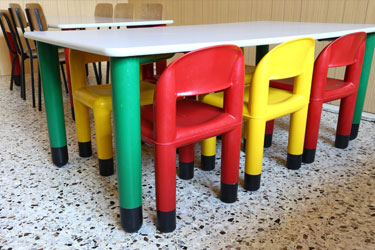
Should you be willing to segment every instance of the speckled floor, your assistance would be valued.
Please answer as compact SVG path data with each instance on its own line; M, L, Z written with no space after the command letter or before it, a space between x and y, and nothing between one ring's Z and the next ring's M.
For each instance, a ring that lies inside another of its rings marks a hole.
M45 113L32 108L29 92L27 101L20 100L18 86L13 92L9 91L9 77L0 77L0 249L191 249L375 249L375 127L373 122L362 121L359 136L346 150L334 149L333 144L337 115L330 112L323 112L316 163L305 165L298 171L291 171L285 168L287 136L287 119L277 120L272 148L266 149L264 153L262 186L258 192L247 192L240 186L237 203L225 204L218 199L220 175L219 166L213 172L204 172L196 167L194 179L189 181L177 180L177 228L173 233L163 234L156 231L153 162L153 150L145 145L142 149L143 169L143 200L144 222L138 233L124 233L119 223L116 176L102 177L98 174L96 156L87 159L78 157L74 123L70 117L69 99L65 98L67 136L70 160L66 166L58 168L51 163ZM242 185L244 157L242 153L241 158L240 181ZM199 165L199 147L196 146L196 164Z

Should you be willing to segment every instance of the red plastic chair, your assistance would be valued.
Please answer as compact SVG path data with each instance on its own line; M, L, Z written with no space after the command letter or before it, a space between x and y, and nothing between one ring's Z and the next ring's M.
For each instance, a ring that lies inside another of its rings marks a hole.
M153 105L148 105L141 108L141 134L144 141L155 146L155 167L156 189L157 219L157 228L162 232L170 232L174 230L176 225L176 148L180 148L179 154L180 167L184 168L178 175L184 179L192 178L194 158L194 143L213 136L222 135L221 188L220 198L223 202L230 203L235 202L237 197L241 135L244 80L244 61L241 49L233 45L220 45L194 51L182 56L175 61L164 71L156 85ZM224 109L219 108L184 97L210 93L216 91L225 91Z
M315 61L310 100L304 147L303 160L304 163L312 163L315 158L322 107L323 103L341 99L339 115L335 143L335 147L344 149L348 146L351 130L351 125L354 112L356 98L361 72L366 40L366 33L361 32L346 35L337 39L326 46ZM336 79L327 77L329 68L338 67L346 66L346 68L344 80ZM270 86L277 88L293 91L293 79L287 79L285 80L271 81ZM267 123L266 136L266 140L265 144L271 145L273 126L273 120Z

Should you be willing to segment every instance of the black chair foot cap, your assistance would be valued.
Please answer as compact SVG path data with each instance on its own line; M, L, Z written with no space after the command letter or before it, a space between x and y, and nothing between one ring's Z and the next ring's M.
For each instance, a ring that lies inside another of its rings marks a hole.
M353 140L357 138L359 130L359 124L352 124L350 138L350 140Z
M142 206L139 206L139 207L131 209L127 209L120 207L120 222L122 227L125 231L130 233L135 232L137 232L142 225L143 221L142 208Z
M220 200L226 203L232 203L236 201L237 200L238 184L239 183L233 184L226 184L222 182L221 183L221 187Z
M205 171L209 171L214 169L215 167L215 155L211 156L209 156L201 155L201 169Z
M272 134L265 134L265 138L264 145L265 148L271 147L272 143Z
M65 165L68 161L68 153L67 146L62 146L64 147L59 147L57 148L51 147L52 160L55 166L56 165L57 167L61 167Z
M244 188L249 191L255 191L259 189L260 187L261 174L257 175L250 175L245 173L244 180Z
M99 167L100 175L103 176L109 176L114 174L113 158L109 158L111 159L104 159L106 160L99 159Z
M179 167L178 174L179 178L185 180L189 180L193 178L194 176L194 162L185 163L183 162L179 162Z
M348 147L349 143L350 135L342 135L336 134L335 147L337 148L344 149Z
M287 158L287 168L292 170L296 170L300 168L302 163L302 155L295 155L288 153Z
M14 75L13 77L14 83L16 86L21 86L21 75Z
M172 232L175 230L176 226L176 210L175 210L167 212L157 211L157 228L160 232L167 233Z
M91 141L87 142L78 142L79 150L79 156L82 157L88 157L92 156L92 152Z
M315 159L316 149L308 149L304 148L302 160L303 163L310 163L314 162Z

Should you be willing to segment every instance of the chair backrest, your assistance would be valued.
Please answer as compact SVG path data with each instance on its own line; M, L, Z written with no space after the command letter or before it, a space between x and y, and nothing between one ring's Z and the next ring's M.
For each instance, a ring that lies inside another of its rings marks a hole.
M10 16L8 11L6 10L0 10L0 24L4 37L5 40L9 50L11 53L15 54L19 53L20 49L17 42L16 36L14 30L14 28L10 20Z
M285 79L295 77L294 83L293 94L303 96L308 99L310 94L311 81L314 62L314 54L315 42L313 38L306 37L292 40L279 45L273 49L264 56L256 67L250 87L249 104L250 115L253 116L263 115L266 110L268 101L269 83L270 80Z
M367 36L365 32L358 32L343 36L332 42L324 48L315 61L311 95L315 97L321 96L325 89L327 80L328 70L329 68L346 66L345 76L344 81L351 82L358 85L359 83L361 72Z
M30 3L26 4L26 14L29 22L30 28L33 31L44 31L48 30L47 22L42 8L40 4L36 3Z
M156 86L154 98L154 115L159 118L156 121L156 126L160 128L168 128L171 126L164 126L176 121L176 107L177 99L186 96L192 96L209 93L217 91L224 91L224 112L231 115L236 118L242 119L243 94L244 78L244 59L243 54L240 48L234 45L219 45L193 51L180 57L169 65L162 74Z
M17 27L21 28L23 32L26 27L28 27L28 23L27 23L25 14L20 4L14 3L10 3L9 6L9 11L12 16L13 14L14 20L14 25Z
M94 16L99 17L113 17L113 5L110 3L97 3L95 7Z
M143 4L141 7L140 19L157 20L162 20L163 12L163 5L159 3L151 3L149 4Z
M127 3L119 3L115 5L114 16L116 18L122 18L133 19L134 15L134 8L133 4Z

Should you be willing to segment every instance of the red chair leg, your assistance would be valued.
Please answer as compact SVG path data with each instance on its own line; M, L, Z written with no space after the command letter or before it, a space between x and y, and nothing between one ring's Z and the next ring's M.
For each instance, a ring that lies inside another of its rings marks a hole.
M179 169L178 174L179 178L186 180L192 179L194 176L194 142L193 144L187 145L180 148L179 149Z
M266 148L270 147L272 143L272 138L274 126L274 120L271 120L267 122L266 125L265 139L264 146Z
M221 201L228 203L234 203L237 199L238 183L239 169L239 165L241 145L241 125L239 127L222 135L222 148L221 171L221 190L220 197Z
M176 148L172 146L165 146L155 145L155 171L156 193L157 219L157 229L162 232L171 232L175 229L176 225Z
M306 132L304 145L304 149L303 153L302 162L306 163L310 163L314 162L319 132L320 121L321 117L322 107L323 103L321 101L317 101L311 100L310 105L309 103L309 108L306 127Z
M351 130L351 120L352 122L355 106L356 98L356 94L352 95L341 99L340 108L338 121L337 128L335 143L335 147L343 149L347 147L349 143Z

